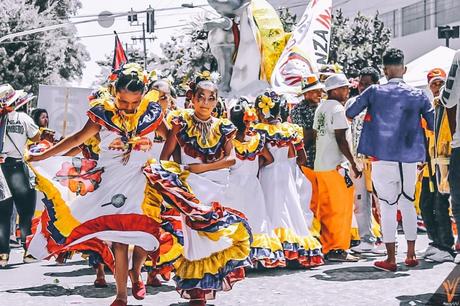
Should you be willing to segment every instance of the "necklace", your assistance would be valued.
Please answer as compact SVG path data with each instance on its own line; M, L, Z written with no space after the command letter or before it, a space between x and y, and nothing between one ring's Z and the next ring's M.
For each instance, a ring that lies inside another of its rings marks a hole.
M123 142L128 145L127 146L126 151L122 153L122 162L124 166L128 163L132 149L133 146L129 142L130 139L136 135L135 130L128 132L128 130L124 122L128 119L124 116L126 115L121 111L117 109L117 113L121 120L122 129L125 134L121 138Z
M213 121L213 119L211 116L210 118L206 120L202 120L198 118L194 113L192 117L192 118L194 126L198 129L201 135L201 145L205 145L207 141L207 137L211 129Z

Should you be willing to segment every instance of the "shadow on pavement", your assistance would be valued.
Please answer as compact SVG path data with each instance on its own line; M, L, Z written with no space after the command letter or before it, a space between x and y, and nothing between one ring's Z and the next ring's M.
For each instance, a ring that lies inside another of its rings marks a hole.
M183 302L185 303L175 303L168 305L171 306L187 306L189 305L188 302ZM212 304L207 303L206 306L214 306L216 305Z
M96 275L96 271L94 269L90 268L82 268L82 269L70 271L62 272L49 272L44 274L45 276L58 277L77 277L89 275Z
M286 275L290 275L298 273L304 271L315 271L315 268L279 268L280 269L274 268L276 269L247 269L246 272L246 277L249 278L256 278L261 276L276 277Z
M373 267L366 266L356 267L349 267L333 269L328 270L324 271L320 274L311 276L311 277L319 280L332 281L337 281L342 282L347 281L368 280L387 279L403 277L410 276L406 273L397 273L389 272L378 270Z
M25 293L31 296L35 296L56 297L63 296L78 295L85 298L106 298L110 297L115 296L116 292L115 284L108 284L107 288L96 288L92 285L87 285L77 286L73 288L65 288L59 285L55 284L47 284L39 286L17 289L6 290L6 292L11 293ZM147 291L149 295L154 295L163 292L174 291L176 287L172 286L164 285L159 288L153 288L147 287ZM131 291L132 290L128 289L128 294L131 295Z
M69 261L63 264L56 263L45 265L42 266L51 267L57 267L68 266L83 265L88 266L88 262L85 260L81 260L77 261Z
M147 293L150 295L155 295L162 292L169 292L174 291L176 290L175 286L165 285L167 284L162 284L162 286L160 287L154 287L146 286Z
M396 297L400 302L400 306L408 306L425 305L429 305L428 302L433 295L433 293L424 293L426 294L422 294L411 296L400 296Z

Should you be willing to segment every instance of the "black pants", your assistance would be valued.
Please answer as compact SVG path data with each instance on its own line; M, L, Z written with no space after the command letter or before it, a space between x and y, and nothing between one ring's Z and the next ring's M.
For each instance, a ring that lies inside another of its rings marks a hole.
M12 195L12 198L0 202L0 253L9 253L10 249L9 244L11 217L13 209L13 203L15 204L19 217L19 226L21 233L21 242L25 247L26 237L31 234L31 222L35 211L36 199L36 191L30 188L29 176L25 171L23 161L7 158L4 164L1 164L1 168L6 180Z
M452 252L452 247L454 244L454 240L449 212L449 195L442 194L438 192L437 186L435 183L435 189L433 193L430 192L429 183L429 178L423 177L420 199L420 204L421 214L427 230L428 237L433 241L432 245L442 250Z
M453 148L451 156L449 170L449 183L450 187L451 197L452 212L456 222L458 230L458 235L460 235L460 148Z

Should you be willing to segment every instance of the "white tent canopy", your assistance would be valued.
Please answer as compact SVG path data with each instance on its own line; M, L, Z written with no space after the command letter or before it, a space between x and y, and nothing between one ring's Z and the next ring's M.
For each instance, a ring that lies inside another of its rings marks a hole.
M407 71L404 77L405 82L410 85L416 87L421 88L427 86L427 78L426 78L428 71L434 68L442 68L448 74L454 56L456 51L452 49L443 46L439 46L425 54L407 64ZM385 78L381 78L381 83L385 83L387 82Z

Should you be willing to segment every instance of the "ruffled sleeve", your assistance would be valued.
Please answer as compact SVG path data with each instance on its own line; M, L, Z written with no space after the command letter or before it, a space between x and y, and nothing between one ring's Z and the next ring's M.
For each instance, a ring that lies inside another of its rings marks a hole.
M260 155L265 145L265 135L261 134L256 131L249 141L245 142L241 142L233 138L233 143L236 155L240 160L253 160L259 155Z
M285 123L277 125L273 125L261 123L259 123L254 126L255 130L263 135L264 135L266 142L278 147L283 147L287 146L291 143L294 143L297 138L296 132L289 123Z
M90 104L91 108L87 111L87 115L89 119L93 122L114 132L120 132L120 128L113 123L113 119L115 108L113 101L106 99L95 99Z

